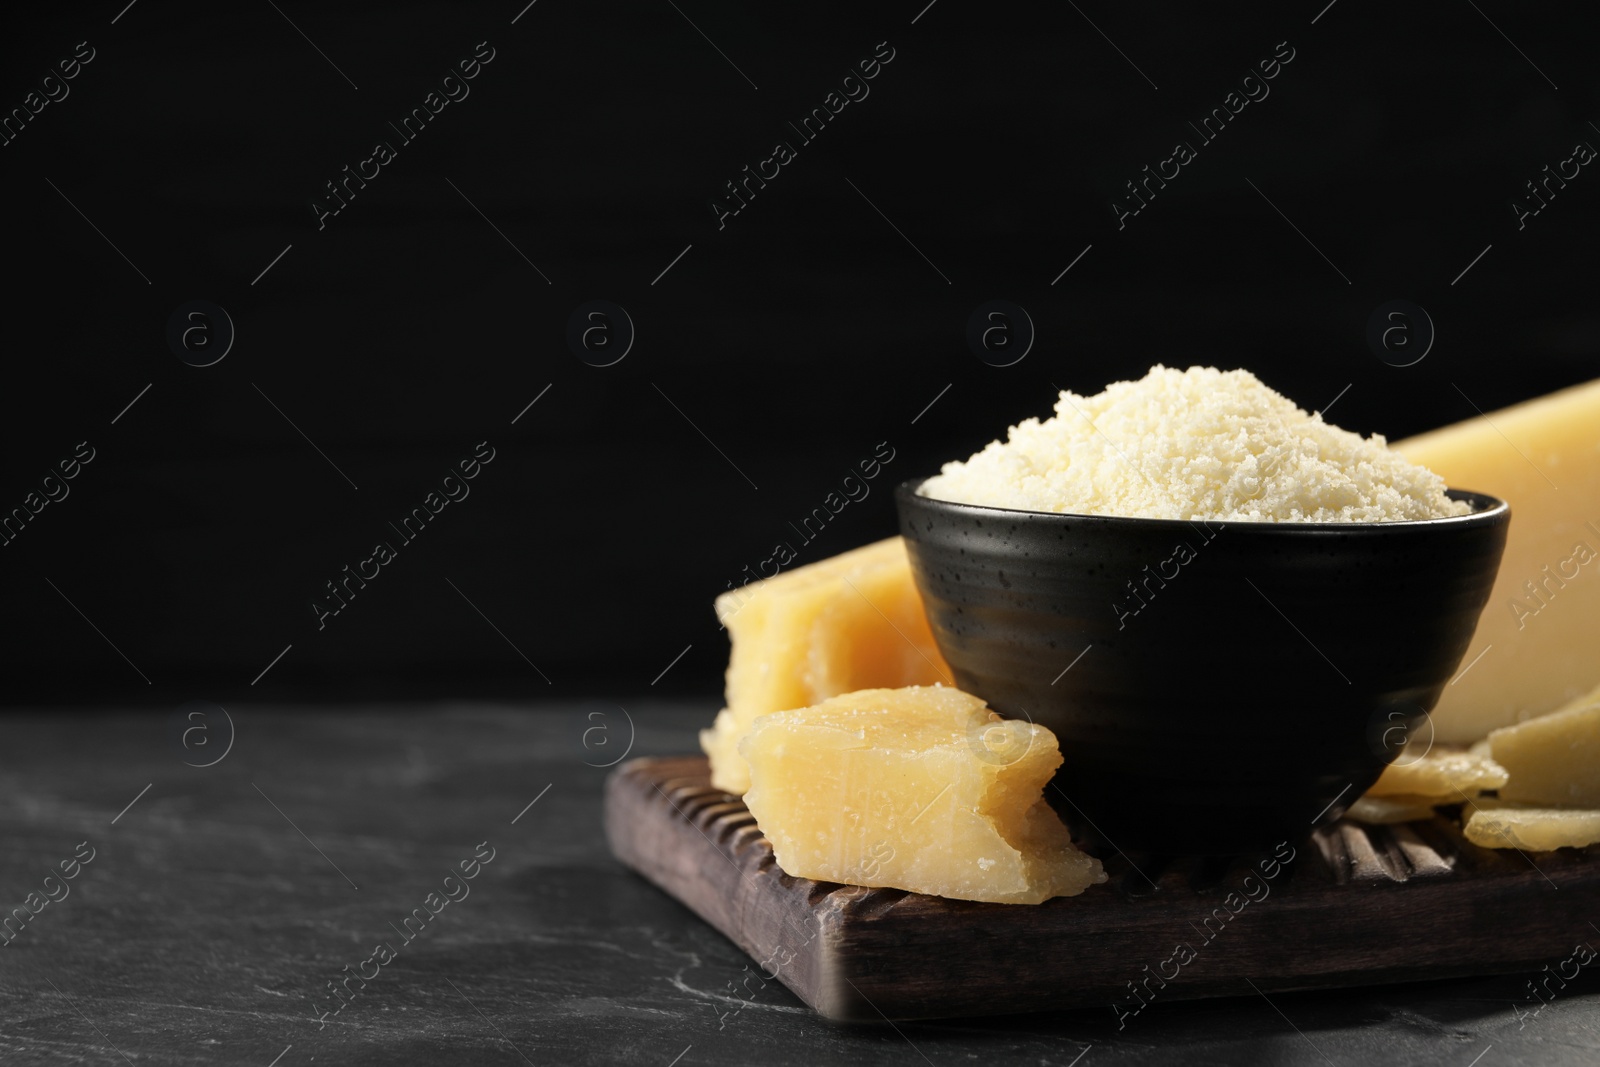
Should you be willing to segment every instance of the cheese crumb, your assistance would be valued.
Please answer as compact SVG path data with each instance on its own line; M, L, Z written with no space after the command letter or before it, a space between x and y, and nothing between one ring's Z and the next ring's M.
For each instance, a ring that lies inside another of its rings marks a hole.
M1382 435L1364 437L1324 422L1320 413L1308 414L1247 371L1195 366L1182 371L1157 365L1142 380L1117 382L1091 398L1062 391L1049 420L1030 418L1010 428L1007 442L994 441L967 460L948 463L919 489L920 495L949 501L1028 511L1183 520L1293 522L1382 522L1424 520L1468 514L1472 506L1446 497L1444 479L1390 451Z

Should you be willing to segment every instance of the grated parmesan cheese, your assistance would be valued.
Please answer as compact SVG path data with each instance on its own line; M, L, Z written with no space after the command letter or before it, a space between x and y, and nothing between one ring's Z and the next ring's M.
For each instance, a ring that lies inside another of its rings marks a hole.
M1156 365L1142 380L1117 382L1091 398L1062 391L1051 419L1030 418L1010 428L1007 442L994 441L967 460L948 463L919 489L920 495L949 501L1031 511L1186 520L1297 522L1383 522L1432 519L1469 513L1471 505L1446 498L1444 479L1392 452L1381 434L1365 438L1325 422L1268 387L1248 371L1197 367L1181 370Z

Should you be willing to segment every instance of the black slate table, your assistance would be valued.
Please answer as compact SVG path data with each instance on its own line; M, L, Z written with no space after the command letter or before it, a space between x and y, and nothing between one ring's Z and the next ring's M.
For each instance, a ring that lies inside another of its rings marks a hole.
M0 910L13 917L0 958L0 1064L602 1064L655 1065L1012 1063L1033 1065L1440 1064L1461 1067L1600 1063L1600 965L1591 965L1536 1014L1526 986L1532 974L1320 993L1153 1005L1120 1030L1111 1010L844 1028L821 1021L712 929L609 857L599 826L604 765L623 756L688 752L710 706L586 704L236 707L195 720L148 712L46 710L0 717ZM71 880L46 875L93 851ZM352 996L335 1001L328 984L350 977Z

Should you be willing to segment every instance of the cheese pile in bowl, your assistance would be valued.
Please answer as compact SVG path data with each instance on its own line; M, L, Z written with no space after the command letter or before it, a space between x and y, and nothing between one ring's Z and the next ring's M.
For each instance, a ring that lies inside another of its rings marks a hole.
M948 463L920 487L919 495L947 501L1029 511L1183 520L1302 522L1385 522L1432 519L1468 514L1471 505L1446 497L1444 479L1390 451L1382 435L1364 437L1324 422L1320 414L1308 413L1246 371L1196 367L1181 371L1157 365L1141 380L1114 383L1090 398L1063 391L1049 420L1028 419L1010 428L1007 441L994 441L967 460Z

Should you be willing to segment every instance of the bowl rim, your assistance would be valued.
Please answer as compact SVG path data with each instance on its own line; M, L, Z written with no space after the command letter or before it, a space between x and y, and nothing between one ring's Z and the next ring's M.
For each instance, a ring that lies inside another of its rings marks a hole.
M1037 523L1092 523L1150 530L1192 528L1197 522L1228 529L1258 533L1281 531L1288 533L1333 533L1360 536L1374 536L1401 530L1423 530L1442 527L1461 526L1472 528L1497 525L1509 520L1511 510L1508 501L1485 493L1447 487L1446 496L1471 503L1475 510L1465 515L1422 519L1370 522L1284 522L1244 519L1180 519L1103 515L1069 512L1045 512L950 501L917 493L919 487L933 476L903 480L895 486L896 507L927 505L957 514L993 517L997 520L1024 520Z

